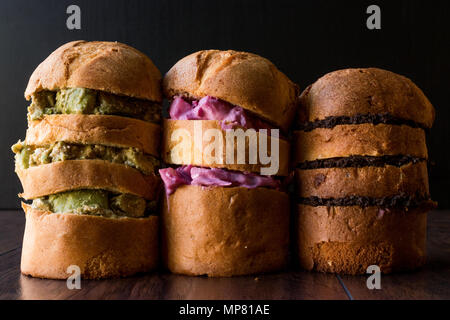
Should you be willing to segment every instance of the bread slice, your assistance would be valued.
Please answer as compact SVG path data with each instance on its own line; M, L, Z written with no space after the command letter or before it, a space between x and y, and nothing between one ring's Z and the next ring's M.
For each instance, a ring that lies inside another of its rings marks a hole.
M249 154L249 142L245 144L246 164L237 164L236 158L233 164L226 164L226 135L227 131L222 129L220 121L212 120L164 120L163 124L162 157L165 162L170 164L185 165L189 165L218 168L225 168L231 170L260 173L261 168L270 166L272 164L262 164L258 156L256 164L249 164L248 156ZM196 125L202 128L203 135L210 129L217 130L221 135L223 139L221 159L223 163L218 163L213 159L208 158L209 154L206 147L210 144L214 143L214 139L207 141L202 141L202 145L196 148L195 141L195 131L194 129ZM289 175L289 143L285 140L267 136L267 148L270 154L271 139L277 139L279 147L279 157L274 157L274 161L279 161L278 166L278 172L272 175L285 176ZM189 150L191 157L184 158L184 153L177 154L173 158L172 153L182 141L192 142L186 144L185 150ZM256 132L257 140L256 142L257 146L256 151L257 155L259 151L259 140L260 134ZM238 154L238 145L235 138L234 151L234 155ZM189 134L190 140L183 140L185 134Z
M21 270L23 274L44 278L55 279L66 279L72 274L67 272L67 268L73 264L80 268L82 279L95 279L128 276L140 272L147 272L156 268L158 264L158 216L152 216L145 218L121 218L113 219L96 216L52 213L34 209L28 205L22 204L24 210L26 214L26 223L22 249Z
M263 188L250 189L238 187L233 188L190 186L182 186L166 199L162 215L162 256L165 264L171 272L188 275L231 276L260 273L280 270L286 265L288 256L289 236L289 199L287 194L275 190Z
M34 93L44 90L49 90L53 91L57 89L79 87L103 91L115 94L144 99L158 102L162 102L161 85L161 75L159 71L148 57L134 48L118 42L82 41L72 41L61 46L48 56L36 69L30 77L24 96L29 100Z
M381 124L376 125L370 124L360 124L358 125L339 125L331 129L323 128L319 128L308 132L302 131L295 131L293 140L294 148L293 161L295 165L307 161L339 157L346 157L354 155L374 156L397 155L408 155L419 158L424 159L428 158L425 135L425 131L419 128L414 128L403 125L402 126Z
M316 207L305 205L297 205L297 239L299 263L303 269L345 274L365 274L368 266L373 265L378 265L383 273L389 273L395 271L414 269L423 265L426 259L426 240L427 212L434 207L430 201L417 208L399 208L381 209L377 207L362 208L357 206L347 207Z
M394 117L411 121L429 129L432 125L435 117L435 110L424 94L410 79L392 72L375 68L364 69L360 68L339 70L329 73L322 77L304 91L300 97L302 107L299 111L298 123L319 121L331 117L354 116L368 114L388 114Z
M194 53L181 59L168 71L163 80L163 93L170 99L177 94L197 99L207 96L212 96L243 108L256 115L262 119L277 126L286 131L293 120L298 102L299 91L297 86L293 83L268 60L257 55L245 52L212 50L202 50Z
M49 145L59 141L71 143L88 144L100 144L109 146L129 148L133 147L143 151L145 153L159 157L159 148L161 127L153 123L125 117L106 115L95 115L67 114L63 115L47 115L41 120L30 121L25 140L27 145L35 145L40 146Z
M33 167L23 170L18 168L16 171L22 184L24 191L20 196L25 199L33 199L44 196L72 190L83 189L102 189L119 193L127 193L139 196L149 200L157 199L160 182L158 175L144 175L136 169L120 164L113 163L103 160L69 160L51 163Z
M301 198L317 197L320 198L342 198L354 196L377 198L392 196L400 194L407 194L425 198L429 198L429 189L427 167L425 160L415 164L411 163L399 167L388 165L381 167L368 167L330 168L303 170L297 169L295 174L296 186L296 195Z

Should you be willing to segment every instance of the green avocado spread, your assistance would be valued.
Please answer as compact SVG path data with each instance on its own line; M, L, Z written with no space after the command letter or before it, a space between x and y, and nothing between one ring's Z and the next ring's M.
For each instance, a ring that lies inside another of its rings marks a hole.
M106 115L115 115L134 118L151 122L159 123L161 119L161 107L158 103L146 100L112 94L101 91L83 88L67 88L56 91L42 91L35 93L32 97L32 102L28 109L28 116L29 120L36 120L41 119L44 115L59 114L83 114Z
M153 174L160 166L160 161L151 155L147 155L135 148L122 148L99 145L91 145L75 144L63 142L58 142L52 145L40 147L34 146L27 146L24 142L20 141L12 146L12 150L15 154L16 166L21 169L26 169L30 167L59 161L72 160L95 159L99 159L126 165L137 169L144 174Z
M33 200L32 207L36 209L48 211L55 213L67 213L103 216L112 218L125 217L131 217L138 218L148 216L156 211L156 201L149 201L137 196L129 194L116 194L103 190L78 190L55 194Z

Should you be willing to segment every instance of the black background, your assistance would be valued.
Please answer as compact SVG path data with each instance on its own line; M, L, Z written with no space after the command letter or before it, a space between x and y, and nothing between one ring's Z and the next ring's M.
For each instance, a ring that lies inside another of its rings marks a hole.
M450 172L448 143L450 122L450 112L447 102L450 86L449 76L450 72L450 2L406 0L402 1L201 1L178 0L158 1L62 1L0 1L0 91L0 132L0 208L16 208L20 205L16 194L22 190L14 172L13 156L9 146L25 136L27 103L22 96L29 77L36 66L61 44L73 40L104 40L124 42L146 53L164 74L178 60L188 54L203 49L232 49L254 52L271 60L303 89L325 73L341 68L374 66L391 70L409 77L424 91L436 108L437 118L434 126L428 137L430 157L435 164L430 169L431 194L442 208L450 208L448 192L450 185ZM382 14L382 30L368 30L366 26L366 8L371 4L379 4ZM67 30L66 25L66 7L74 3L81 7L82 30Z

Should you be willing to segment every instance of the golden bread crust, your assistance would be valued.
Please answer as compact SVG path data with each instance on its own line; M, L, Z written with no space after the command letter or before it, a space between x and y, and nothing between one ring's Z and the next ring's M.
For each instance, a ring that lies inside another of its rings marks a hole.
M302 131L294 131L294 153L293 158L294 164L321 159L325 159L339 157L346 157L354 155L371 156L398 155L408 155L420 158L427 159L428 155L424 130L403 125L401 126L380 124L376 125L370 124L361 124L357 125L339 125L331 129L319 128L308 132Z
M62 115L47 115L41 120L31 121L27 130L25 143L28 145L45 146L61 141L69 143L90 144L98 144L116 147L121 147L125 148L132 147L139 149L145 153L153 155L159 158L159 148L161 131L161 127L156 124L130 118L116 116L102 115L93 115L66 114Z
M427 167L426 162L424 161L415 164L410 163L400 167L392 166L388 165L383 167L365 167L359 168L355 167L343 168L328 168L304 170L297 169L296 174L297 196L304 198L312 197L327 198L343 198L351 196L359 196L377 198L392 196L402 194L415 195L425 197L429 197L429 189Z
M71 274L66 272L70 264L80 267L81 279L95 279L128 276L140 272L147 272L157 268L159 252L158 245L158 216L152 216L145 218L124 218L112 219L96 216L52 213L34 209L28 205L22 204L24 210L26 214L26 223L22 250L21 273L35 277L57 279L67 279Z
M293 119L298 102L299 88L292 82L268 60L257 55L245 52L212 50L202 50L194 53L181 59L168 71L163 80L163 92L169 99L176 95L184 95L198 99L205 96L212 96L243 108L286 131Z
M226 130L222 130L220 121L212 120L169 120L165 119L163 123L162 157L165 162L170 164L202 166L205 167L224 168L238 171L260 173L261 168L267 167L271 164L262 164L258 155L257 164L249 164L248 158L249 152L249 143L245 144L245 154L247 155L246 164L226 164ZM222 164L208 158L209 153L205 150L207 146L216 140L202 141L201 151L196 147L195 140L195 126L201 127L203 134L210 129L218 130L222 134L223 142ZM278 139L279 148L279 168L277 173L272 175L287 176L289 173L289 144L286 140ZM183 141L189 141L176 135L178 130L182 130L191 136L190 143L186 143L186 148L178 154L174 150ZM270 152L271 139L277 139L267 136L267 147ZM186 149L191 151L191 155L190 159L183 157L183 153L187 153ZM234 154L237 155L237 143L235 140L234 150ZM260 135L257 131L255 136L259 137ZM176 154L172 156L172 150ZM174 136L174 141L171 140Z
M434 122L435 114L434 108L424 94L410 79L392 72L375 68L366 69L347 69L335 71L327 74L305 89L300 98L301 106L298 119L299 123L322 120L328 117L353 116L360 114L381 114L388 113L395 117L413 121L425 127L430 128Z
M81 189L102 189L112 191L112 192L133 194L149 200L157 199L160 182L158 175L144 175L136 169L121 164L113 163L103 160L67 160L37 166L26 169L16 169L17 174L22 184L24 191L20 196L25 199L34 199L40 197L67 191Z
M141 52L127 45L118 42L80 41L73 41L63 45L50 54L35 70L29 80L25 93L25 97L28 101L34 93L44 90L54 91L62 88L77 87L86 88L158 102L162 102L161 83L161 74L151 60Z
M162 216L162 254L165 265L174 273L190 275L229 276L251 274L276 271L284 267L287 262L289 238L289 199L287 194L274 190L263 188L250 189L242 188L226 188L216 187L208 188L197 186L181 186L165 200Z
M387 211L374 207L361 208L357 206L347 207L316 207L305 205L297 205L297 236L298 254L300 266L305 269L326 272L348 274L365 274L368 266L373 265L378 265L383 273L389 273L394 271L414 269L424 264L426 257L426 237L427 213L431 208L426 203L423 207L404 209L391 208Z

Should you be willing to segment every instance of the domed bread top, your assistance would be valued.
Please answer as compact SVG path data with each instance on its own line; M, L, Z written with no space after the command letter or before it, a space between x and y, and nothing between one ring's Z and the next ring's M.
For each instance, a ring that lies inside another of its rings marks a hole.
M301 95L300 100L301 108L297 119L299 124L321 120L331 117L354 116L370 114L388 114L393 117L414 122L425 128L430 128L434 122L435 111L432 105L421 90L409 78L385 70L374 68L366 69L347 69L335 71L327 74L308 87Z
M116 42L82 41L73 41L63 45L50 54L35 70L31 76L24 95L28 101L34 93L44 90L52 91L70 87L79 87L103 91L115 94L150 100L158 102L162 102L161 85L161 75L159 71L150 59L138 50L124 44Z
M178 61L163 78L163 92L169 98L178 95L182 95L192 98L198 99L205 96L211 96L241 107L286 131L292 121L297 106L299 90L297 86L292 82L268 60L257 55L245 52L212 50L204 50L192 54Z

